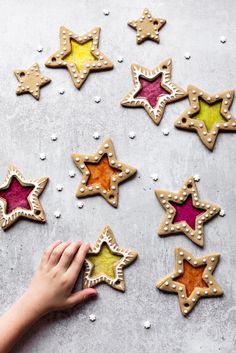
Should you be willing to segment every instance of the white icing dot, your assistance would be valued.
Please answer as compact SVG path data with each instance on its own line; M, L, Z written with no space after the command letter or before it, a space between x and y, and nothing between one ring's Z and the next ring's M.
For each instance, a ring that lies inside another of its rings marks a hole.
M41 160L45 160L46 158L46 154L44 153L40 153L39 157L40 157Z
M118 56L117 59L118 63L122 63L124 60L125 59L121 56Z
M227 40L225 36L220 36L220 42L222 43L226 43Z
M111 12L107 9L103 9L103 14L106 16L108 16L110 13Z
M151 324L150 321L145 321L144 324L144 328L149 329L151 328Z
M164 136L168 136L169 134L169 129L168 128L164 128L162 131L162 132Z
M185 59L188 60L192 57L191 56L189 52L186 52L184 55Z
M61 216L61 212L57 210L57 211L54 212L54 216L57 218L60 218Z
M68 173L70 177L74 177L76 175L75 171L71 169L71 171L70 169Z
M134 131L130 131L128 135L130 139L134 139L136 136L135 132Z
M100 103L101 99L101 97L100 96L96 96L95 95L94 100L96 103Z
M84 207L84 203L82 201L78 201L80 202L77 202L77 206L80 210L81 209Z
M200 182L200 176L197 174L195 174L194 177L194 181L198 182L199 180Z
M225 210L221 209L220 213L218 214L222 217L226 216L225 215Z
M158 179L158 175L155 173L154 172L151 176L151 177L153 181L157 181Z
M62 191L63 190L63 186L61 184L57 184L56 188L58 192L59 191Z
M66 91L62 88L59 88L58 90L59 94L63 95L65 92Z
M54 141L56 141L58 137L57 136L54 132L51 136L51 140Z
M40 52L44 51L43 50L43 49L42 45L38 45L37 47L37 51Z
M93 133L93 138L95 139L99 139L100 137L100 135L97 131Z
M92 322L96 321L96 318L95 314L90 314L89 316L89 320Z

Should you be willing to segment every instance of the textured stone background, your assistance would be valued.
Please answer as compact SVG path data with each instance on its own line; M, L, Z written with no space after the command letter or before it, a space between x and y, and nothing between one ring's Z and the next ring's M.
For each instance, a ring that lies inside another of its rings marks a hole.
M76 0L58 1L0 0L1 47L0 64L0 117L1 157L0 180L4 179L8 164L15 163L27 178L45 175L50 176L50 181L41 198L47 217L46 225L21 221L6 232L1 231L0 246L1 313L25 290L44 249L55 239L81 239L93 243L106 223L110 225L120 245L137 249L140 258L124 272L128 290L123 294L105 285L99 286L99 298L69 313L57 313L44 318L31 330L14 351L16 353L107 352L111 353L126 352L133 353L154 352L231 353L235 344L236 313L235 258L236 248L235 225L235 156L236 134L220 135L213 153L204 148L197 135L174 129L173 122L188 104L187 100L168 106L160 126L155 126L143 109L124 109L118 103L132 86L130 67L131 63L138 63L152 68L169 55L173 60L173 81L185 88L192 83L211 93L235 87L235 63L236 9L234 0L216 1L172 0L164 1ZM206 226L206 240L204 250L200 249L183 236L176 236L163 239L157 237L156 231L164 213L154 194L154 188L179 189L186 177L198 173L202 179L198 184L200 196L217 203L226 210L225 218L218 217ZM83 210L76 207L75 190L80 178L80 172L76 171L75 179L68 176L68 171L74 167L70 157L72 151L93 153L105 136L110 136L114 142L118 159L137 167L138 173L134 179L121 185L119 208L114 210L100 197L85 199ZM181 245L198 256L216 251L222 253L222 259L215 273L225 292L225 297L218 299L202 300L188 318L182 317L179 310L177 296L164 294L155 289L156 281L173 270L174 263L174 248ZM76 90L67 71L62 69L48 69L43 65L48 56L59 48L59 28L61 24L81 34L98 25L102 27L100 48L115 64L114 70L90 75L80 91ZM17 84L12 69L28 67L35 62L39 62L43 73L52 78L52 83L42 89L40 102L27 95L16 97L15 92ZM153 14L167 19L167 25L160 31L161 44L146 42L140 46L136 45L135 32L127 26L127 20L138 18L145 6L150 8ZM142 323L149 319L152 324L151 330L145 330ZM92 313L96 314L98 320L92 324L87 317ZM94 131L101 132L101 140L95 141L92 136ZM159 175L159 181L155 183L149 176L155 172ZM133 141L129 139L128 134L132 129L137 135ZM167 138L162 133L162 128L170 128L170 134ZM48 157L44 162L39 159L40 152L45 152ZM222 35L227 36L227 43L221 44L218 38ZM54 217L54 210L60 210L62 215L59 220ZM102 96L101 104L93 103L96 95ZM52 133L58 134L58 141L52 142L50 138ZM190 52L192 58L188 61L184 59L184 52ZM64 188L61 194L55 189L59 182ZM103 15L104 7L112 11L108 17ZM125 56L121 65L116 60L119 55ZM43 53L38 53L36 49L40 43L43 47ZM57 91L61 88L65 88L65 94L61 96ZM235 103L232 109L235 114Z

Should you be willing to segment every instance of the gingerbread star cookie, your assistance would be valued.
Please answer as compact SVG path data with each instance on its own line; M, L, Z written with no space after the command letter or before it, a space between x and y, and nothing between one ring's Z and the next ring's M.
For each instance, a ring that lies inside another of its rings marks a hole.
M176 234L184 234L194 243L202 247L204 244L204 224L209 221L219 213L220 207L207 201L200 200L198 194L197 188L193 177L189 177L185 182L182 188L177 192L172 192L164 190L156 190L155 193L160 203L166 211L164 218L159 228L158 233L159 236L166 236Z
M97 27L83 35L78 35L64 27L60 27L60 49L48 58L45 64L48 67L52 68L65 67L68 69L74 84L79 89L83 84L91 71L96 71L107 70L113 68L113 64L98 48L100 33L101 28Z
M18 69L14 71L14 73L18 81L20 82L17 88L16 93L17 95L21 95L26 93L30 93L35 99L39 100L40 96L40 88L47 84L51 82L51 79L41 74L39 69L39 65L35 62L28 70L24 70Z
M229 110L234 98L234 90L228 90L214 95L210 95L207 93L192 85L188 86L188 95L190 106L180 116L175 123L175 127L191 131L196 131L204 145L210 150L213 150L219 131L228 132L236 132L236 120Z
M39 200L39 196L43 191L47 183L48 179L47 177L43 177L32 180L26 180L20 172L14 165L9 166L6 178L4 182L0 187L0 224L4 230L8 228L20 218L27 218L34 221L45 222L46 220L44 211Z
M160 40L159 35L159 30L165 25L166 21L165 19L152 17L151 13L150 12L146 7L143 12L143 15L137 20L133 20L128 22L128 25L137 31L136 37L137 43L137 44L141 44L144 41L148 39L152 40L159 44Z
M220 254L212 254L198 258L196 258L186 250L180 248L176 248L175 253L175 271L170 275L162 279L156 286L162 291L173 293L177 293L178 295L181 312L185 316L189 314L197 303L200 298L221 296L223 294L223 290L217 282L213 275L213 273L220 259Z
M133 262L138 255L136 251L123 248L119 247L110 227L106 225L101 234L97 240L95 245L91 247L86 257L85 262L85 270L83 278L83 288L93 287L100 283L105 282L112 287L116 289L125 292L125 287L124 274L123 269Z
M169 58L159 63L161 64L152 70L136 64L131 65L134 87L121 101L121 105L127 107L143 107L151 118L155 124L159 125L160 122L164 113L166 104L171 103L184 98L187 94L184 90L171 81L171 74L172 62L170 58Z
M76 166L79 168L83 175L83 177L78 187L76 194L78 198L100 194L104 197L107 202L114 207L118 206L118 185L132 176L136 173L136 169L117 160L114 148L111 139L107 138L99 148L97 152L93 155L87 155L76 153L72 153L72 158Z

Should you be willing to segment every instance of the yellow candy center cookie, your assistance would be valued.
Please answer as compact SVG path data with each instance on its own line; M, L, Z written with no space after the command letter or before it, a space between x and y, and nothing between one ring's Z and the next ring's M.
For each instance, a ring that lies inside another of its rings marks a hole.
M93 44L93 41L91 40L83 44L79 44L79 43L72 39L71 42L71 53L66 56L63 60L67 62L73 62L76 66L79 72L80 71L85 68L85 65L89 62L98 60L93 55L91 51L91 48Z
M115 269L115 268L119 261L121 260L122 256L116 255L111 252L109 248L106 244L103 244L99 253L100 254L94 255L88 255L87 258L92 264L93 266L92 270L91 275L92 278L98 277L102 275L106 275L114 280L116 276Z
M215 124L216 123L220 123L225 122L225 120L221 114L220 111L222 102L221 101L213 104L209 104L204 101L205 100L200 99L199 102L200 106L200 110L195 117L195 119L200 120L204 122L208 132L211 131Z

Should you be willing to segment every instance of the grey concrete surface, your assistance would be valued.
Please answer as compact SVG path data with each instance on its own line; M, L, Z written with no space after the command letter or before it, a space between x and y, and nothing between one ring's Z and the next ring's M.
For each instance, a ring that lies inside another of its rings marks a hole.
M8 165L14 162L27 178L47 175L51 179L41 198L47 217L46 225L22 221L0 235L0 305L2 313L24 291L38 263L44 249L55 239L81 239L93 243L106 223L110 225L120 245L137 249L140 258L125 271L127 291L122 294L105 285L100 286L98 299L68 313L51 314L36 324L15 349L13 353L73 353L77 352L132 353L156 352L181 353L185 352L200 353L235 352L236 302L235 269L236 239L235 228L236 134L220 135L213 153L208 152L195 134L177 130L173 126L175 119L189 103L185 100L168 106L160 126L155 126L143 109L124 109L118 103L132 86L130 66L134 62L151 68L167 57L173 58L173 81L185 88L192 83L211 93L235 87L236 72L235 65L236 8L234 0L216 1L173 0L163 1L79 0L56 1L0 0L1 53L0 58L0 167L0 180L4 179ZM217 217L205 227L205 246L203 251L182 235L160 239L156 233L164 212L154 196L154 188L178 190L186 177L198 173L201 179L198 185L200 196L219 204L227 212L224 218ZM78 169L74 178L68 177L68 171L74 168L70 155L72 151L93 153L106 136L112 137L119 160L137 167L138 173L134 179L121 185L119 208L114 210L100 197L84 199L84 209L77 209L74 193L81 177ZM155 282L174 268L174 248L181 245L197 256L220 251L222 259L215 273L225 292L224 298L201 300L188 318L182 318L176 296L158 292L155 288ZM47 57L59 48L59 28L61 24L81 34L96 26L102 26L100 48L114 63L114 70L90 75L80 91L76 90L67 71L62 69L48 69L43 65ZM26 68L38 61L43 73L52 78L52 83L42 89L39 103L28 95L17 97L15 91L17 83L12 71L17 68ZM125 24L128 20L138 18L145 6L155 15L167 19L167 23L160 32L161 44L146 42L140 46L136 45L135 32ZM144 320L150 320L152 327L147 331L143 326ZM87 317L92 313L96 314L97 322L91 323ZM92 138L94 130L101 133L99 142ZM150 177L151 173L157 173L160 179L154 183ZM135 131L136 137L133 141L128 137L129 131ZM170 128L169 137L162 134L162 128ZM58 141L52 142L50 137L52 133L58 134ZM47 153L45 162L38 159L41 152ZM54 217L55 210L60 210L62 215L59 220ZM93 100L97 94L103 98L98 105ZM223 45L218 38L223 34L228 41ZM60 194L55 188L59 182L64 186ZM110 10L110 16L103 16L104 7ZM186 51L192 55L188 62L184 57ZM124 57L124 63L116 62L119 55ZM60 88L66 89L64 96L57 93ZM43 46L42 54L36 51L39 44ZM231 109L235 115L235 103Z

